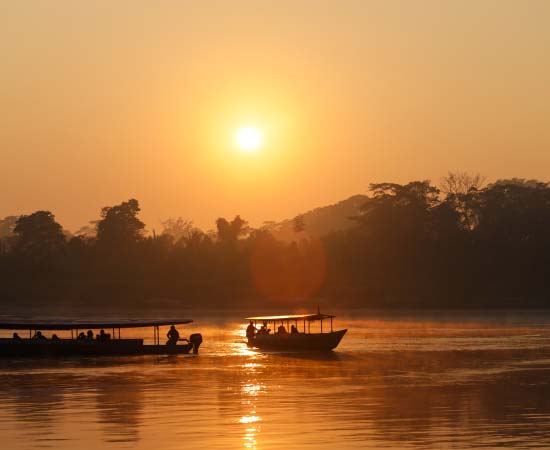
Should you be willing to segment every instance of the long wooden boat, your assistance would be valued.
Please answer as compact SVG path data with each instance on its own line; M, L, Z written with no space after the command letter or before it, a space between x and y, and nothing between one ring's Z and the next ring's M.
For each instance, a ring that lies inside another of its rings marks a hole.
M247 334L248 346L263 350L290 351L306 352L313 351L330 351L337 347L348 329L333 331L333 324L334 315L321 314L319 311L317 314L312 314L277 316L260 316L247 318L250 322ZM320 322L320 332L311 332L311 325L315 322ZM323 329L323 323L326 319L330 321L330 331ZM256 325L263 323L261 329ZM273 325L273 332L269 327Z
M191 334L188 339L173 340L165 345L160 343L160 327L170 325L184 325L194 321L189 319L145 320L130 319L116 321L46 320L38 321L22 320L6 321L0 322L0 329L15 331L28 330L28 338L20 336L16 331L12 338L0 338L0 357L12 357L45 356L50 357L71 356L150 355L173 354L186 354L190 352L197 353L202 341L202 337L199 333ZM153 344L145 344L143 339L131 339L121 338L121 329L153 327ZM71 331L71 338L59 338L54 334L49 338L41 332L46 330L51 331ZM94 336L93 330L101 330L100 334ZM105 330L112 331L112 335L105 333ZM87 336L82 332L87 330Z

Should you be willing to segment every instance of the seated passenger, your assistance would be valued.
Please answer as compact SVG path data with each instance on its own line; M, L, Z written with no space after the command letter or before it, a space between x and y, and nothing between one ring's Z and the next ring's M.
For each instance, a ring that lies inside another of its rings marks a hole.
M286 329L282 323L278 328L277 333L280 334L285 334L287 333Z
M85 340L86 338L86 336L84 332L80 332L77 337L77 340Z
M259 331L258 334L269 334L271 330L268 328L268 324L267 321L264 321L262 326Z
M20 341L21 339L21 338L16 331L15 333L14 331L12 338L13 340L17 340Z
M165 345L176 345L178 340L180 336L178 331L177 330L173 324L170 328L169 332L167 334L168 340Z
M92 341L93 341L94 337L93 331L92 330L88 330L86 334L86 339Z
M104 342L110 339L110 334L105 333L105 329L101 329L99 335L97 335L96 339L101 342Z
M36 331L36 332L32 339L35 340L47 340L47 338L40 332L42 331Z
M291 328L291 334L297 334L299 333L298 328L294 325L292 325Z
M60 340L58 336L56 335L58 334L53 333L55 334L52 334L51 340L54 341L58 341Z

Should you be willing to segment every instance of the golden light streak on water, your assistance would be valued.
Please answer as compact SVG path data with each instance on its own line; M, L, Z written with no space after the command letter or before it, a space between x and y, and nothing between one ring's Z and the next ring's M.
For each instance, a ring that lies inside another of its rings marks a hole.
M250 424L248 423L253 423L261 421L261 418L257 416L243 416L239 421L239 423ZM248 428L247 431L249 431Z

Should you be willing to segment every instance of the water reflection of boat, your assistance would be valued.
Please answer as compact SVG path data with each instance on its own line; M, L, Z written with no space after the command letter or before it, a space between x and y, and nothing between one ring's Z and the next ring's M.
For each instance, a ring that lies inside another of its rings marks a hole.
M160 327L170 325L181 325L194 322L190 319L146 320L129 319L114 321L83 321L79 320L65 321L20 321L0 322L0 329L7 330L28 330L30 338L24 338L15 333L13 338L0 338L0 357L41 356L95 356L128 355L188 354L191 350L196 354L202 342L202 337L199 333L191 334L188 339L174 339L165 345L160 343ZM121 329L132 328L143 328L153 327L154 336L152 344L144 344L144 339L133 339L121 338ZM59 331L71 331L71 338L58 338L55 334L49 340L40 332L44 330ZM101 330L101 333L94 337L93 330ZM89 336L85 337L81 330L88 330ZM104 332L104 330L112 331L112 335Z
M333 315L322 314L318 312L317 314L312 314L277 316L260 316L247 318L255 329L249 327L247 331L248 346L264 350L303 351L330 351L336 348L348 329L333 331ZM311 332L311 327L313 322L320 322L320 332ZM325 320L330 320L330 331L324 331L323 324ZM257 327L258 323L262 323L261 329ZM273 331L268 327L273 324Z

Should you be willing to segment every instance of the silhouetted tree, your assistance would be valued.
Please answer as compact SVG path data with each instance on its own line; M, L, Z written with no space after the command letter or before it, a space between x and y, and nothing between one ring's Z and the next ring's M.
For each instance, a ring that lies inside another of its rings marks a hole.
M200 230L195 228L187 235L183 236L179 242L183 244L187 250L197 255L204 249L209 248L212 244L210 237L206 234Z
M55 221L55 217L50 211L38 211L29 215L20 216L17 220L13 232L16 238L14 244L14 251L18 254L33 262L42 262L55 254L61 250L65 243L65 237L61 225Z
M480 190L483 186L486 178L478 174L470 174L467 172L449 172L443 179L441 183L441 192L448 196L466 194L473 190Z
M173 237L175 244L183 238L189 237L193 232L197 230L193 225L193 221L184 219L181 217L176 218L169 218L166 220L161 222L163 226L163 234L169 235Z
M0 220L0 253L6 253L12 247L14 240L14 235L13 231L16 225L19 216L8 216Z
M230 223L224 218L219 218L216 220L217 234L219 241L223 243L233 243L237 241L240 237L244 235L249 231L248 227L248 223L242 219L238 214Z
M462 224L466 229L471 230L477 226L477 218L474 210L478 192L483 186L485 179L479 174L472 175L466 172L449 172L447 176L442 181L442 191L446 196L446 202L452 205L460 217Z
M486 238L500 243L513 242L520 244L543 240L548 234L550 223L549 209L550 205L550 191L547 184L532 181L525 183L498 182L485 188L478 197L477 206L477 211L479 223L476 232Z
M101 212L101 219L97 224L97 238L98 244L104 247L118 248L131 246L142 240L145 224L137 217L140 210L138 200L131 199L113 207L104 207Z
M1 238L12 237L13 235L13 231L17 223L18 217L19 216L8 216L0 220L0 240Z
M392 239L407 240L417 240L423 238L429 231L431 227L431 209L438 204L439 190L431 185L429 181L417 181L402 185L390 183L371 184L370 189L374 196L362 207L362 213L358 220L369 233L379 237L386 236Z

